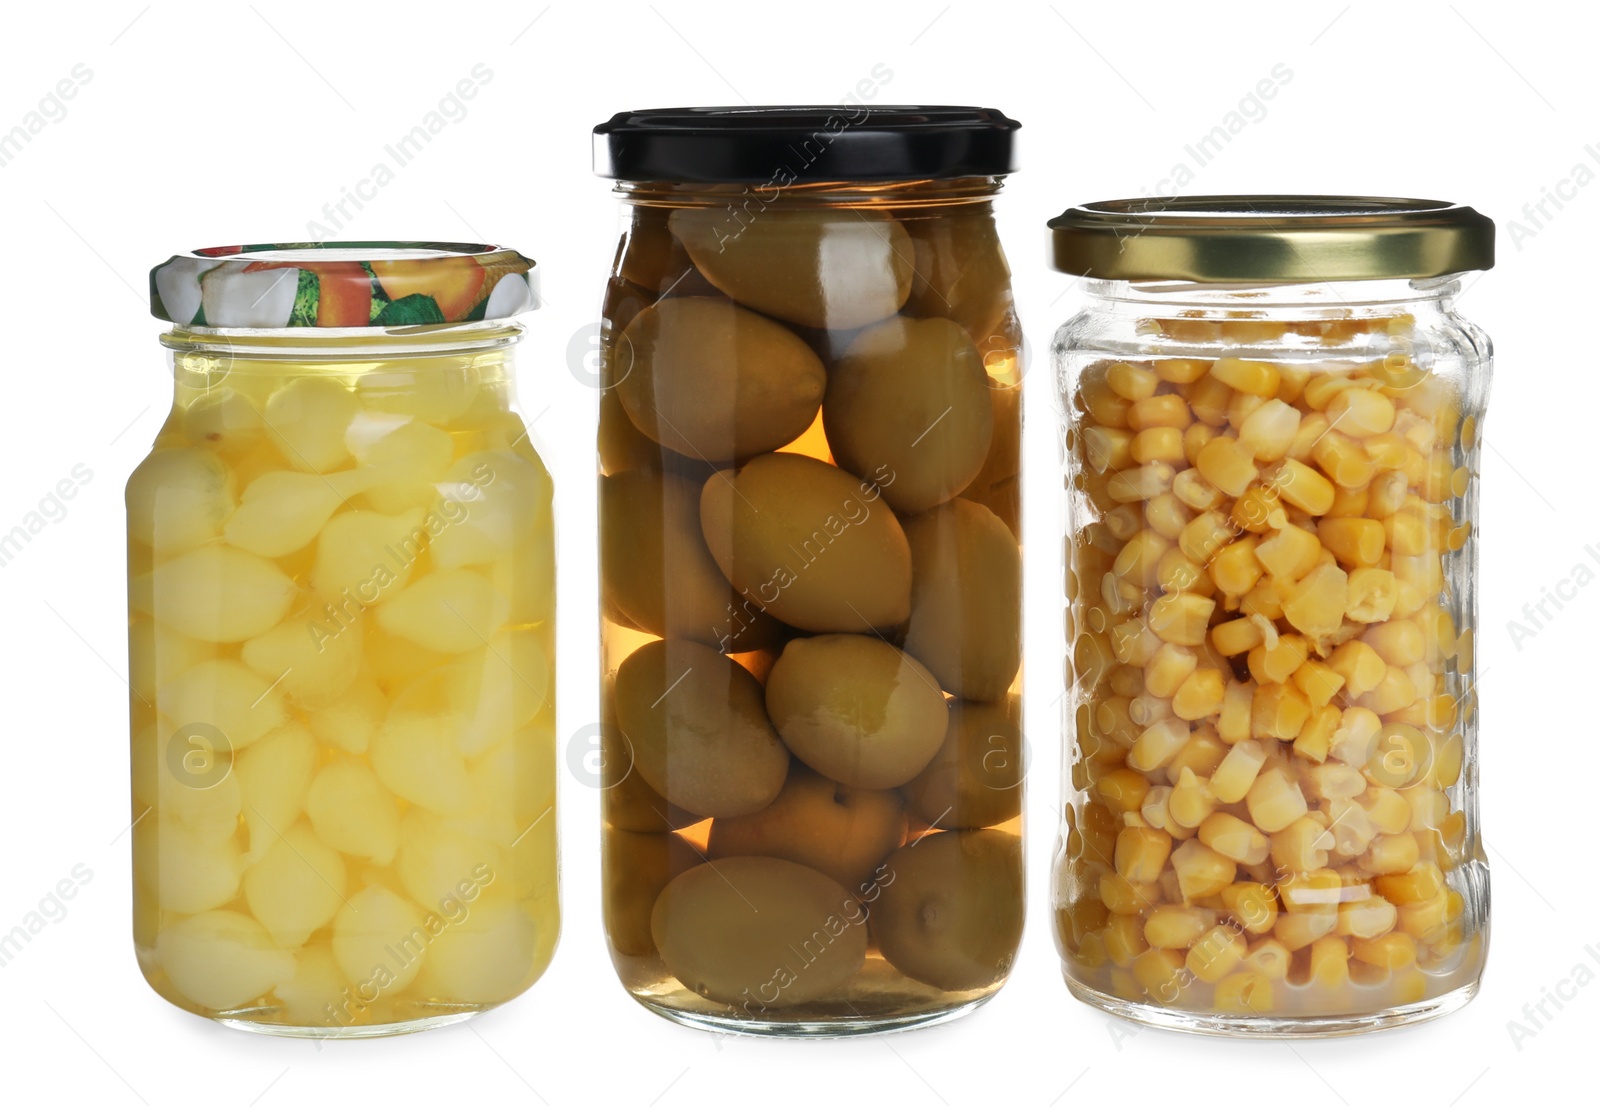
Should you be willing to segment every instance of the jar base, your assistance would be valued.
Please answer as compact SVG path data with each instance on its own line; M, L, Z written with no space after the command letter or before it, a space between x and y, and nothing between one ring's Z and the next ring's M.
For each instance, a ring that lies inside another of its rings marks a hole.
M252 1019L247 1009L237 1014L213 1014L212 1019L229 1028L259 1034L318 1040L346 1040L384 1037L424 1031L470 1021L485 1014L487 1008L423 1016L388 1023L363 1025L298 1025Z
M1169 1031L1242 1038L1314 1038L1355 1035L1425 1022L1461 1009L1475 997L1480 983L1475 981L1422 1001L1363 1014L1297 1017L1245 1016L1233 1014L1206 1014L1124 1000L1078 983L1068 976L1067 987L1077 999L1123 1019Z
M951 1005L899 1014L816 1019L761 1020L713 1014L678 1008L635 996L635 1000L654 1013L687 1027L710 1032L746 1036L811 1039L860 1036L915 1030L939 1025L967 1015L989 1000L990 996Z

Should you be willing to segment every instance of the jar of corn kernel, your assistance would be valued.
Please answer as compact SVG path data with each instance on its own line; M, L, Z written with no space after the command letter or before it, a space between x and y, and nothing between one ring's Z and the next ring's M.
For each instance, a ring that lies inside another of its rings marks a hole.
M597 169L618 181L623 230L604 306L599 442L604 721L604 914L613 961L628 991L650 1010L694 1026L774 1034L837 1035L925 1025L960 1015L991 997L1007 978L1022 930L1019 471L1021 337L990 203L1011 165L1013 122L991 109L854 107L669 110L622 114L597 129Z
M176 256L152 271L152 313L164 321L176 385L171 415L127 485L135 939L138 962L155 991L179 1007L242 1029L321 1038L391 1034L463 1020L525 991L549 964L558 929L554 754L552 487L515 406L511 349L521 331L513 318L536 305L533 263L503 247L436 243L238 245Z
M1476 817L1476 520L1479 430L1491 372L1489 338L1455 311L1463 273L1493 266L1493 224L1469 208L1422 200L1349 197L1198 197L1110 202L1071 209L1052 222L1055 269L1082 276L1086 306L1057 332L1052 353L1065 415L1068 681L1066 799L1052 903L1066 980L1075 996L1124 1017L1175 1029L1272 1036L1352 1032L1410 1023L1459 1008L1476 993L1487 946L1488 878Z

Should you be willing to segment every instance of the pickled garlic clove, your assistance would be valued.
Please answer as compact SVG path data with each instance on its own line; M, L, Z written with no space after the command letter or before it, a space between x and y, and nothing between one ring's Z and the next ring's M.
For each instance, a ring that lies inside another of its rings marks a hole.
M177 991L204 1009L225 1010L240 1007L270 992L277 984L294 976L295 960L275 945L266 931L253 919L235 911L209 911L190 917L162 930L157 938L157 958Z
M352 510L335 515L321 531L311 578L312 588L325 600L348 600L356 609L370 605L403 587L409 580L414 565L427 543L427 532L423 527L424 514L415 510L391 517L370 511Z
M242 884L250 911L280 947L293 948L301 946L315 932L332 919L343 903L347 871L342 856L319 840L309 826L303 823L288 828L272 840L259 860L246 870Z
M327 477L300 472L276 471L259 476L243 492L239 506L227 520L222 532L229 543L241 549L265 557L279 557L298 551L313 541L331 517L345 502L345 494Z
M465 821L496 842L520 852L543 841L534 834L539 828L553 840L556 821L553 809L556 802L554 722L553 710L515 732L510 740L468 763L468 775L474 798L473 809Z
M399 797L443 815L457 815L472 808L472 790L464 760L456 750L453 731L457 723L453 717L412 714L394 708L373 738L369 753L373 768L384 786Z
M336 469L351 458L344 436L357 412L359 404L354 393L334 379L302 376L291 380L269 397L264 413L268 435L290 465L301 471L322 473Z
M280 621L291 605L297 590L294 583L269 561L224 544L212 544L156 564L147 578L136 575L130 587L130 598L147 600L150 611L159 610L159 618L178 632L209 642L235 643L265 632Z
M361 1008L352 998L348 980L340 969L329 944L314 944L303 948L296 954L294 974L274 987L274 994L283 1005L283 1020L291 1024L324 1026L329 1024L358 1023L352 1010Z
M477 573L458 569L434 572L401 591L378 609L377 621L387 631L429 649L445 653L464 653L483 645L505 622L510 610L510 601L497 592L489 579Z
M219 536L236 503L233 476L226 464L212 452L202 448L185 447L156 449L137 467L127 483L126 496L129 538L147 544L158 554L174 554L189 551Z
M249 395L229 387L220 387L208 391L193 401L182 413L181 426L185 439L196 444L203 444L231 460L255 445L262 434L264 421L261 409Z
M305 810L318 838L334 849L384 865L392 861L398 844L399 812L397 801L368 765L348 759L339 759L321 768L306 793Z
M427 916L420 907L380 885L372 885L351 897L340 910L335 920L332 943L334 956L346 977L356 984L379 982L386 993L397 993L406 989L416 977L426 956L429 936L423 924Z
M221 732L225 745L235 751L241 750L286 720L283 692L272 687L273 682L236 661L214 659L195 666L161 689L158 699L158 710L165 717L182 728L194 726L207 727Z
M446 1001L489 1004L507 1001L529 985L537 972L536 963L540 940L540 927L519 904L479 898L459 922L453 920L430 942L417 987L420 992Z
M316 742L309 730L297 723L291 723L270 733L239 756L232 772L242 791L242 803L249 840L248 861L258 861L270 846L300 815L317 764Z
M231 902L239 891L243 865L237 838L218 843L201 839L176 820L150 814L135 829L134 852L134 876L143 893L153 898L165 912L183 914L200 913Z
M183 826L196 840L211 845L229 841L235 833L243 800L240 783L231 770L232 754L228 749L217 750L210 738L185 738L169 719L158 718L134 731L131 747L133 792L137 804L159 808L161 813Z
M499 881L507 867L504 851L489 840L452 827L426 810L414 808L408 811L401 823L396 871L406 895L424 907L436 907L446 899L459 898L457 889L492 877Z
M152 701L159 688L201 661L216 655L217 650L215 644L185 635L141 613L134 617L130 625L130 652L129 671L130 685L141 698Z
M485 451L464 456L453 465L437 485L438 500L433 509L433 520L438 527L430 545L433 561L439 568L452 569L467 565L486 564L514 556L522 546L537 540L536 531L549 529L553 486L548 472L540 465L512 451Z
M346 443L360 466L396 478L403 477L430 480L448 467L455 451L451 433L404 415L363 412L358 414L346 432Z
M361 669L363 632L361 624L356 621L342 627L333 625L322 611L307 608L292 615L270 630L247 641L241 646L240 659L261 676L278 679L279 689L300 707L321 707L330 704L345 692Z
M306 715L306 722L318 742L353 754L361 754L367 751L372 736L387 714L389 702L371 676L359 676L337 700L327 706L309 711Z

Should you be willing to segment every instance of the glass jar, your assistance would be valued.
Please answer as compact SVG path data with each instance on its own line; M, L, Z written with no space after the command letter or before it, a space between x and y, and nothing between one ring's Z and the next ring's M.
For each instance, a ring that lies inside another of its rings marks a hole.
M144 977L171 1003L238 1028L322 1038L392 1034L466 1019L525 991L548 965L558 932L553 685L554 635L552 483L514 406L514 317L536 305L533 264L513 251L481 245L357 243L233 246L176 256L152 271L152 313L164 321L176 385L171 415L127 485L129 572L135 946Z
M618 181L624 227L606 297L599 428L600 560L605 718L604 875L606 928L614 962L627 991L652 1011L695 1026L776 1034L829 1035L920 1026L961 1014L995 994L1008 973L1022 929L1019 476L1021 338L990 204L1011 164L1012 121L989 109L765 108L625 112L597 129L597 169Z
M1409 1023L1459 1008L1476 993L1487 946L1488 874L1478 831L1474 654L1479 434L1490 376L1489 338L1455 312L1461 273L1493 266L1493 224L1470 209L1431 201L1345 197L1199 197L1110 202L1070 210L1053 222L1055 268L1084 277L1085 307L1057 332L1052 352L1065 416L1068 671L1066 801L1052 901L1065 976L1074 995L1118 1015L1167 1028L1268 1036L1354 1032Z

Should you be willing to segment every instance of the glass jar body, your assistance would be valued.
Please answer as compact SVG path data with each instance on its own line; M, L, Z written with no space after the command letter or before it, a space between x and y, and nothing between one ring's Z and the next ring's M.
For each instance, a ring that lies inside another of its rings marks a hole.
M1022 927L1019 518L1020 336L989 202L998 183L986 180L807 187L624 185L623 235L605 300L599 442L604 723L604 917L615 966L629 993L652 1010L693 1025L780 1034L824 1035L919 1026L960 1014L996 993L1008 972Z
M240 1028L322 1038L390 1034L465 1019L525 991L548 965L558 932L553 689L554 580L551 482L515 409L510 347L519 329L478 324L417 332L176 329L163 340L173 351L175 403L153 449L128 482L135 947L147 981L177 1006Z
M1479 435L1492 364L1487 336L1454 313L1455 276L1435 280L1254 287L1088 282L1088 306L1057 333L1052 353L1063 409L1068 647L1064 816L1052 897L1065 977L1076 996L1121 1015L1170 1028L1279 1036L1365 1030L1423 1019L1466 1003L1476 990L1487 948L1488 876L1478 830L1474 653Z

